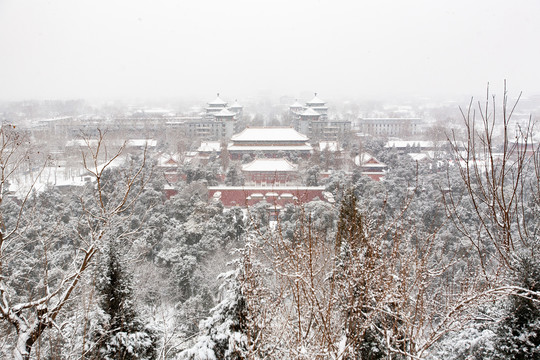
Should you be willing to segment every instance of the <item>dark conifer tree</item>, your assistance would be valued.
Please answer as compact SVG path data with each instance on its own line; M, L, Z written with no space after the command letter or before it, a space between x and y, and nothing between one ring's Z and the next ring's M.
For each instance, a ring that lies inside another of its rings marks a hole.
M238 278L242 270L238 269L228 273L222 274L225 279L222 289L224 292L224 298L216 307L211 310L211 315L201 323L201 333L197 342L191 348L186 350L181 353L179 359L192 360L208 360L212 359L235 360L241 360L249 358L248 353L248 339L246 334L248 333L246 299L242 293L241 286Z
M133 300L133 294L132 279L121 260L120 247L112 240L106 248L104 273L97 286L98 291L101 295L100 305L101 315L93 335L94 347L92 351L92 358L97 359L156 359L157 339L156 333L144 324L137 313Z
M497 332L497 341L496 345L497 359L513 359L517 360L534 359L540 359L540 299L534 295L540 293L540 264L537 259L531 258L522 258L516 272L517 274L516 285L532 292L522 296L514 295L511 298L507 316L503 320L500 325Z
M343 199L340 210L336 242L336 251L339 263L338 269L342 272L337 276L343 278L344 288L344 302L342 306L345 314L345 330L347 339L353 350L348 358L355 359L368 359L373 360L385 358L387 354L383 340L373 327L368 324L367 308L372 300L369 294L369 278L370 270L374 268L378 259L377 254L365 231L363 218L357 207L357 201L353 191L349 190Z

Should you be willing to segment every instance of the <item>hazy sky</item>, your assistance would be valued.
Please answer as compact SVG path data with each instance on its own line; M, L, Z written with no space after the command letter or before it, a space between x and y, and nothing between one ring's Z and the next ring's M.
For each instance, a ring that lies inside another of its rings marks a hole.
M303 91L318 91L323 98L342 96L378 98L386 95L417 96L478 93L488 81L499 86L506 77L512 90L523 90L525 95L540 94L540 1L480 0L425 1L389 0L385 1L293 0L286 1L226 0L157 0L153 1L115 0L100 1L58 0L0 0L0 99L52 98L193 97L213 98L218 91L229 99L246 97L269 89L273 94L297 96Z

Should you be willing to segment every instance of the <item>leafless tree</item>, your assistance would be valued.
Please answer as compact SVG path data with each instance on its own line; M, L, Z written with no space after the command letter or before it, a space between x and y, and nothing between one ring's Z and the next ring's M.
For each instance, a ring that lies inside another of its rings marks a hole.
M490 94L488 85L485 102L474 105L472 100L467 108L461 110L466 132L466 139L462 142L453 132L449 139L459 166L460 177L465 187L465 195L448 193L445 197L448 212L461 233L476 250L482 262L484 276L490 282L505 278L498 276L502 273L515 270L519 256L538 256L538 221L540 198L540 166L539 145L534 143L534 122L531 116L524 125L514 122L512 117L521 96L513 103L509 103L505 81L502 106L498 108L495 96ZM470 203L480 226L471 226L458 210L462 198ZM488 247L495 248L496 256L486 260L485 256ZM485 263L491 260L490 264Z
M429 356L431 349L449 332L458 330L473 319L479 306L520 289L510 284L496 286L475 275L480 269L473 266L464 277L456 278L453 257L436 252L439 228L432 229L431 233L419 232L415 224L416 219L409 216L410 199L404 203L400 212L395 218L380 222L359 210L352 194L344 197L335 239L328 238L327 232L315 227L309 214L304 213L299 218L292 238L284 236L279 223L273 232L253 236L259 240L249 242L249 264L263 263L271 276L260 271L243 284L244 295L253 300L248 310L254 324L261 324L253 338L268 344L275 344L275 359L285 355L297 358L315 359L319 358L352 359L374 356L369 350L376 344L379 358L392 359L420 359Z
M73 262L66 269L51 269L46 260L41 275L45 290L41 296L25 301L16 298L13 290L7 284L7 266L14 257L22 256L20 249L27 241L25 229L22 225L24 216L32 210L27 204L36 183L36 179L18 202L18 214L14 226L8 228L1 216L0 239L0 318L14 327L16 334L16 341L13 352L14 359L29 359L33 346L47 328L61 328L55 322L65 308L75 291L83 276L88 270L105 237L113 231L124 213L133 205L141 188L135 182L144 181L142 174L145 164L146 154L137 167L125 173L121 182L114 184L116 196L105 196L104 175L113 162L119 160L124 148L122 147L103 162L103 155L106 151L104 134L100 132L95 148L88 139L87 148L83 155L83 166L95 181L95 185L91 202L81 196L80 201L82 213L76 228L77 243L80 247L73 257ZM0 129L0 204L6 199L8 183L14 179L16 172L23 164L28 155L27 147L28 143L22 134L16 131L13 127L4 125ZM53 282L48 273L53 271L61 273ZM50 244L43 248L50 252L54 251ZM53 244L56 239L46 239ZM44 253L45 260L50 255Z

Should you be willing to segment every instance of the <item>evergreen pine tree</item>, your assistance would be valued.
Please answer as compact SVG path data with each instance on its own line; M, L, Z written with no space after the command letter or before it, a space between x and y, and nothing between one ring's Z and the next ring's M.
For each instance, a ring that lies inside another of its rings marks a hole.
M142 322L135 308L133 301L132 279L121 260L121 256L118 252L120 247L115 247L115 242L110 241L105 257L106 262L103 277L98 283L98 291L101 295L100 307L101 315L93 335L94 347L92 353L92 359L121 359L125 360L138 359L156 359L157 341L157 335Z
M246 302L241 290L241 286L238 278L240 270L236 270L222 275L226 280L222 288L224 291L224 298L218 305L211 310L211 315L201 323L201 334L196 344L191 348L184 351L180 354L180 359L193 360L211 360L215 359L228 360L238 360L247 359L247 354L248 340L246 335L247 329L246 319L247 315Z
M538 298L531 294L523 296L513 295L510 300L510 305L507 316L501 323L498 329L497 334L496 350L498 359L513 359L517 360L534 359L540 359L540 306ZM533 292L540 293L540 264L537 259L531 258L522 258L517 273L516 285Z
M337 271L336 276L342 293L341 300L341 308L344 315L344 330L349 352L345 354L344 359L361 359L374 360L391 358L397 360L405 358L400 352L404 353L411 342L401 330L401 321L396 313L396 300L388 296L389 279L393 278L386 262L393 261L384 250L381 244L381 238L375 235L376 230L367 228L365 217L358 209L356 197L353 190L349 188L342 201L339 216L336 238Z
M317 166L313 166L308 169L306 175L306 185L309 186L318 186L319 184L319 178L320 168Z
M368 292L376 289L370 289L371 270L375 268L379 259L375 248L366 233L363 218L357 207L357 201L353 191L349 190L344 197L340 210L336 242L336 253L338 257L338 268L341 273L337 275L342 279L344 292L343 303L345 322L345 330L347 341L350 345L352 352L347 358L356 359L368 359L373 360L386 358L387 354L383 340L372 325L365 323L375 320L370 318L368 308L371 304L372 298Z

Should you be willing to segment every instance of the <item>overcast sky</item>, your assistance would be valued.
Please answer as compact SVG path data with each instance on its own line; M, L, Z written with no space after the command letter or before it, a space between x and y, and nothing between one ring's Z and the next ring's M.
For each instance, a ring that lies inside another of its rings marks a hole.
M507 78L511 89L524 91L525 95L540 94L540 1L480 0L425 1L389 0L385 1L293 0L284 1L226 0L158 0L152 1L116 0L97 1L61 0L0 0L0 100L54 98L197 97L212 99L218 91L229 99L245 97L265 91L278 95L296 96L304 91L318 91L323 98L343 96L352 97L416 96L477 94L488 81L499 86Z

